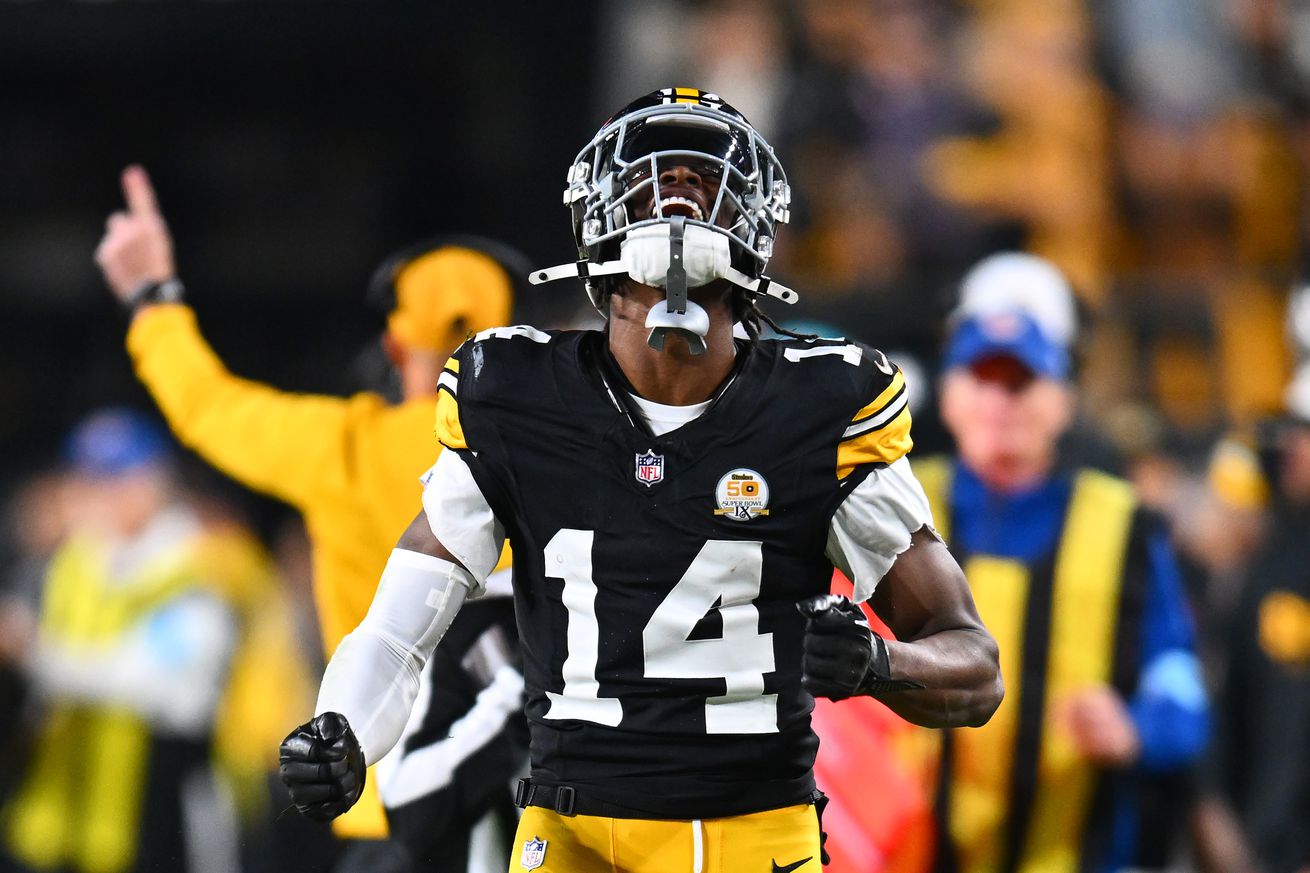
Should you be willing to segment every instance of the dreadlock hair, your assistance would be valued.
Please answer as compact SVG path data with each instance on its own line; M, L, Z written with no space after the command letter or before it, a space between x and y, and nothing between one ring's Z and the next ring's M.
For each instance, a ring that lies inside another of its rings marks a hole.
M734 319L742 324L751 342L754 343L760 340L765 324L777 334L800 340L817 340L819 335L796 332L781 326L766 312L759 305L759 295L738 286L733 286L732 307Z
M733 284L730 303L734 321L742 324L751 343L760 342L764 326L771 328L775 333L794 339L809 341L820 339L817 334L801 333L783 327L758 305L759 295ZM601 283L601 297L607 309L609 299L625 279L621 276L605 276L591 279Z

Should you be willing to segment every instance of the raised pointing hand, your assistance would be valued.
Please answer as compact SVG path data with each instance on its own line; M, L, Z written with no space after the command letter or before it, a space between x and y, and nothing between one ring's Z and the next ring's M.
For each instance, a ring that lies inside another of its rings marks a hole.
M107 220L105 233L95 253L95 259L113 293L121 300L127 300L135 290L147 283L162 282L175 276L171 237L158 205L154 190L145 169L134 164L122 172L122 184L127 210L114 212Z

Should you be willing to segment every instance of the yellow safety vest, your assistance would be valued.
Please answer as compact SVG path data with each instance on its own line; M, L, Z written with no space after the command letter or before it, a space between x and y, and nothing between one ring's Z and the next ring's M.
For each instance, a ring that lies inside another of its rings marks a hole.
M1080 757L1060 718L1061 704L1072 693L1097 684L1116 684L1123 662L1121 636L1134 632L1121 617L1137 598L1123 596L1137 587L1136 573L1126 572L1138 503L1129 484L1096 470L1078 472L1054 558L1031 565L990 555L965 555L956 549L983 622L997 640L1007 696L995 715L983 728L944 732L939 770L939 817L945 824L960 873L1073 873L1080 869L1084 838L1098 784L1098 770ZM940 535L950 544L952 461L943 457L914 462L914 469L927 494Z
M119 706L55 699L43 723L25 779L0 817L0 824L9 852L36 870L72 869L81 873L123 873L135 865L146 798L153 738L151 726L137 713ZM254 592L237 590L249 582L237 574L259 569L262 558L253 540L245 535L197 533L150 558L129 581L112 581L108 574L108 555L102 542L90 537L73 537L57 552L48 571L40 618L40 635L53 644L90 653L115 644L175 597L199 590L215 594L247 613L255 604L238 604Z

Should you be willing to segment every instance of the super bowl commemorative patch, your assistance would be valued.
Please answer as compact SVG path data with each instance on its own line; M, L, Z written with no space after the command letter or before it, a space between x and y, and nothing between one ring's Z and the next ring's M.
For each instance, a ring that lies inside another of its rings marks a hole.
M548 841L535 837L533 839L525 841L520 863L524 869L531 870L539 868L543 863Z
M663 480L664 476L664 456L656 453L652 450L648 450L643 454L635 454L635 476L637 480L649 487L654 485Z
M716 487L716 497L717 507L714 511L715 516L724 516L736 521L748 521L756 517L769 514L770 489L764 477L756 471L748 468L739 468L730 471L721 478Z

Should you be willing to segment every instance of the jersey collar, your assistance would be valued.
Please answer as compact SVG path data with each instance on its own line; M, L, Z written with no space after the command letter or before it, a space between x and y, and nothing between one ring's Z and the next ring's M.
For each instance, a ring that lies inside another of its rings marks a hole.
M611 403L628 421L631 426L651 441L657 439L633 398L637 393L609 349L606 334L597 332L596 337L601 346L599 353L592 355L601 384ZM709 404L698 418L659 439L667 439L709 419L726 396L737 393L730 391L755 355L753 345L748 341L736 339L736 354L733 367L709 400Z

